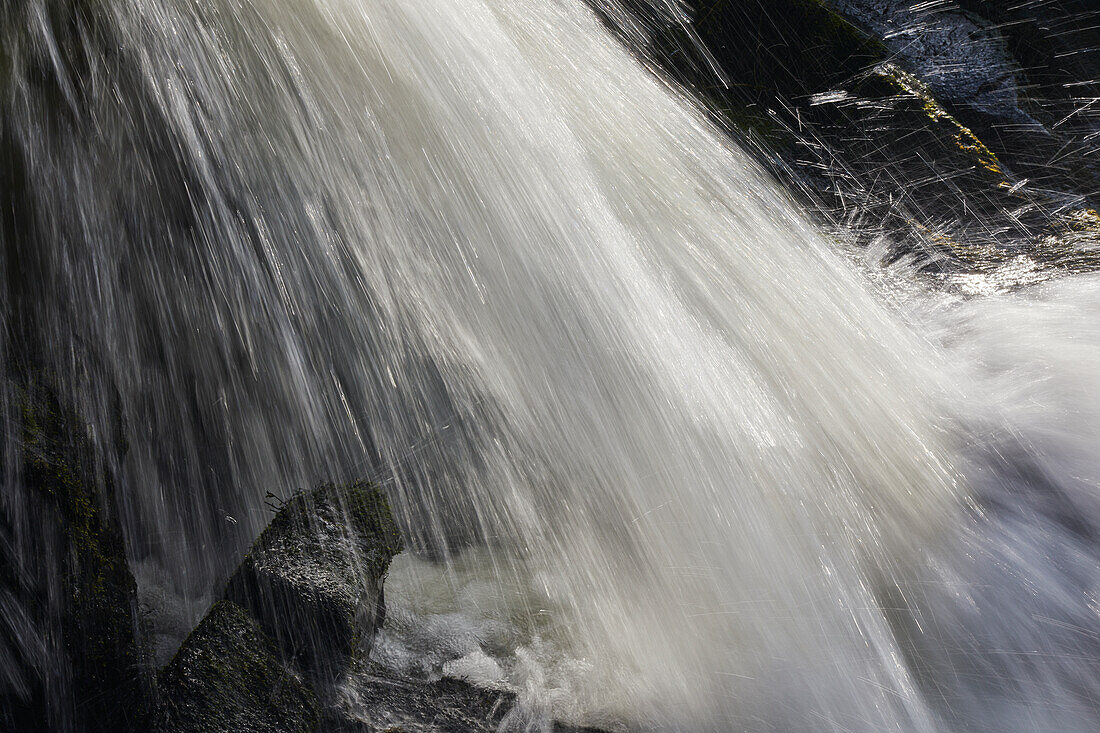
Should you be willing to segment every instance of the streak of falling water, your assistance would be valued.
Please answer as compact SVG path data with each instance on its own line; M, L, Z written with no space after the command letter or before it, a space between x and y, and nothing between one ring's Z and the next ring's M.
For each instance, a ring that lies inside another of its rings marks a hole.
M928 730L940 725L879 592L925 577L924 549L958 533L966 491L949 373L939 352L901 323L755 166L672 89L652 77L577 0L139 0L96 9L97 17L59 30L57 3L24 2L25 25L8 33L5 130L24 169L25 230L50 249L21 240L22 298L58 364L87 363L117 388L134 439L118 472L132 551L145 578L190 599L210 590L265 521L264 493L367 472L384 482L416 547L455 573L473 557L485 595L504 605L522 643L552 649L556 665L521 691L529 715L687 730L769 729Z

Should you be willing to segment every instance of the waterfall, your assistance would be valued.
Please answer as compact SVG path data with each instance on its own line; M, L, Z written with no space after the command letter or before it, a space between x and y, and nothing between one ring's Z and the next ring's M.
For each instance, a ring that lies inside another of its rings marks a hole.
M1010 505L1031 486L1002 452L1054 458L1062 447L1092 468L1086 447L1010 426L1052 420L989 407L999 398L962 400L960 384L994 384L977 357L944 343L994 346L997 318L918 294L920 316L903 316L890 293L864 275L841 243L819 232L784 193L680 91L645 68L580 0L138 0L108 4L60 31L55 2L24 2L25 26L8 29L5 128L21 162L26 240L12 239L25 291L6 296L33 314L50 360L76 368L91 415L108 409L87 395L115 389L132 439L118 466L119 500L140 583L200 608L269 516L264 497L327 480L370 476L388 492L415 552L394 570L395 623L426 622L428 581L454 592L431 613L452 620L415 644L393 631L381 648L392 656L435 653L465 627L487 649L447 663L486 668L521 692L516 726L557 720L675 730L941 730L983 705L983 679L935 684L969 659L1021 705L1046 699L1057 722L1066 712L1076 666L999 664L976 639L1001 638L957 607L953 593L1001 572L1022 583L1013 567L1052 557L1042 539L982 504L991 491ZM974 600L975 613L1013 603L1024 621L1041 612L1052 635L1088 607L1068 569L1057 587L1075 599L1030 612L1021 594ZM1093 578L1096 552L1073 547L1063 553ZM1013 405L1026 405L1037 374L1019 376ZM1012 729L1012 707L991 705L990 720ZM1070 323L1091 304L1056 309ZM1096 673L1077 685L1096 691Z

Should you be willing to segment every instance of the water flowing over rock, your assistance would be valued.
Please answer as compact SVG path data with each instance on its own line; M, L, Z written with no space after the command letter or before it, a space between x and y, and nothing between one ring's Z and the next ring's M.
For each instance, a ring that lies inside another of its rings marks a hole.
M244 607L256 618L284 656L312 676L331 681L344 672L355 656L369 655L371 639L384 620L383 582L390 560L403 546L385 498L376 488L363 483L346 486L331 485L293 497L283 505L228 583L226 598Z
M1100 726L1100 673L1096 660L1100 555L1100 220L1095 205L1092 91L1088 29L1062 33L1071 18L1093 18L1083 0L1006 4L961 0L912 4L881 0L180 0L0 0L0 340L3 489L0 514L0 725L74 733L161 727L167 731L424 729L752 731L1093 732ZM267 506L273 493L335 477L371 481L328 485ZM149 639L168 662L154 690Z

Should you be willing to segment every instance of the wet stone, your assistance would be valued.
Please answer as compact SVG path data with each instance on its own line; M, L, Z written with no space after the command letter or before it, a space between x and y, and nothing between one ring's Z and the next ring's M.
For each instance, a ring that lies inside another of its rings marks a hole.
M162 701L157 730L161 733L303 733L318 730L319 706L314 692L284 668L273 644L244 609L226 600L216 604L183 644L173 660L160 675L159 690Z
M228 583L225 597L248 610L272 639L284 659L303 672L314 683L329 683L340 677L354 658L368 654L372 638L384 620L383 581L391 559L403 546L384 495L371 484L357 483L343 486L330 485L296 496L284 503Z

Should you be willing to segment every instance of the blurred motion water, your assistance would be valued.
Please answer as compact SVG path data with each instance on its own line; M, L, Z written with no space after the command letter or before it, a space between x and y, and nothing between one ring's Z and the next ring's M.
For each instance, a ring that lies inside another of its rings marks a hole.
M65 26L57 1L18 2L24 25L4 29L4 126L22 207L5 215L5 304L104 426L115 394L131 434L129 452L112 467L140 585L184 631L269 516L264 497L332 478L375 477L388 491L414 549L390 577L391 621L378 653L388 665L431 668L516 688L521 703L506 725L544 727L552 720L678 730L1093 730L1100 721L1096 461L1100 291L1092 278L1067 279L1036 293L957 303L909 290L903 318L896 291L875 284L678 91L654 76L579 1L493 0L146 0L105 4ZM165 649L179 641L168 620Z

